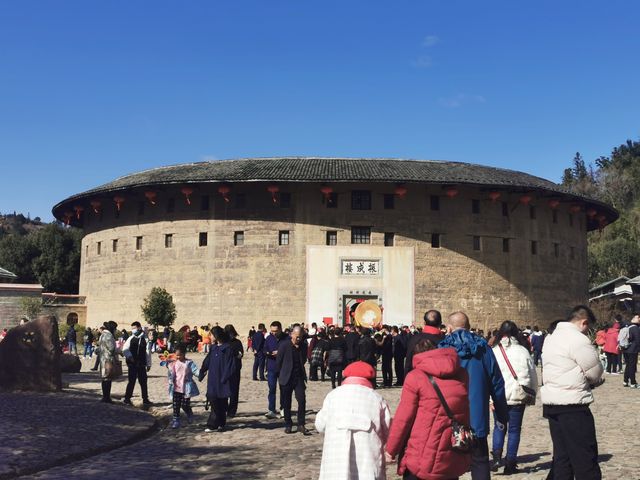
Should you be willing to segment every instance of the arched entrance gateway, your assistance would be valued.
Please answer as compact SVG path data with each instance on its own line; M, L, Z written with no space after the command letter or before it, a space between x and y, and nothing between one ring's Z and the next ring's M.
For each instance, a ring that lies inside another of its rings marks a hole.
M67 325L74 325L78 324L78 314L74 312L72 312L68 314L66 320Z
M555 183L522 172L454 162L407 160L285 157L207 162L163 167L128 175L88 191L67 198L53 207L55 218L83 229L80 294L86 296L87 325L94 327L113 319L122 327L141 318L140 305L153 286L163 287L173 296L178 315L176 325L233 323L240 332L262 321L348 324L355 305L364 301L377 305L386 324L410 324L419 320L426 309L435 307L444 313L464 309L475 325L486 330L507 319L542 325L564 314L568 306L587 301L586 234L618 219L616 210L598 200L570 193Z

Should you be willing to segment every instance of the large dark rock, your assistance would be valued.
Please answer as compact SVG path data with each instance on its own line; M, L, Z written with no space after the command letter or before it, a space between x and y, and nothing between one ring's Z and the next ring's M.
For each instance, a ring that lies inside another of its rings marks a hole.
M62 354L60 357L60 369L62 373L80 373L82 365L79 357L75 355L67 354Z
M20 326L15 327L9 330L5 338L0 344L0 388L11 390L55 391L61 389L62 385L60 365L60 349L57 319L52 316L44 316Z

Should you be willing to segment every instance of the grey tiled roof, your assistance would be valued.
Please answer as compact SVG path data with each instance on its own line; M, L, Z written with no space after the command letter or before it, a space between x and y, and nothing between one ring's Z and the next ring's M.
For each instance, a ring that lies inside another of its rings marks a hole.
M16 279L17 277L18 276L7 270L0 267L0 278L11 279Z
M283 182L315 182L319 183L354 182L427 183L434 184L463 184L520 190L543 190L552 194L568 195L576 199L581 199L604 207L615 220L617 213L611 207L594 200L572 194L562 187L548 180L518 171L459 162L414 160L354 158L284 157L274 157L202 162L161 167L127 175L95 188L68 198L54 207L54 215L60 217L60 207L71 201L133 188L154 185L181 184L209 182L247 182L260 181Z

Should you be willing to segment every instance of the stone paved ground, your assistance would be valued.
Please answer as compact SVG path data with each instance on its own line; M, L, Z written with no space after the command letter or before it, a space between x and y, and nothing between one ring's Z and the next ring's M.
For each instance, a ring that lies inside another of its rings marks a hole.
M203 396L197 398L195 404L196 424L176 430L166 429L153 436L137 443L64 466L50 469L28 477L42 479L69 478L168 478L239 479L272 479L279 478L312 479L318 476L323 437L315 431L308 438L298 434L284 435L282 420L266 420L263 416L266 409L267 383L250 381L251 356L245 359L241 388L239 416L229 422L230 431L222 433L204 434L202 425L206 419ZM593 407L599 438L602 468L605 479L640 479L640 461L634 453L640 445L635 414L640 402L640 391L623 388L620 376L607 376L607 382L596 391L597 400ZM551 459L551 443L546 423L541 416L541 407L535 406L528 409L525 415L523 438L520 449L520 464L525 472L512 478L542 479L546 477ZM169 415L170 406L166 393L166 382L163 369L155 364L151 372L150 391L151 400L156 402L155 413ZM313 419L330 387L328 383L310 382L307 392L308 425L313 427ZM73 389L98 395L99 389L98 378L82 373L65 377ZM400 394L400 389L380 390L395 412ZM113 408L120 412L113 420L126 425L129 412L137 410L128 407L118 406ZM115 396L122 396L125 384L124 379L114 386ZM397 478L394 465L388 468L389 478ZM75 435L75 442L84 443L84 434ZM191 354L193 359L200 363L202 356L198 354ZM88 369L88 362L84 362L83 372ZM85 402L82 408L92 408ZM135 396L140 394L137 386Z
M0 478L11 478L18 474L23 474L49 467L67 461L79 459L94 453L112 449L141 438L155 429L156 420L152 415L136 409L124 409L116 405L96 404L96 397L83 394L65 392L61 394L11 393L0 393Z

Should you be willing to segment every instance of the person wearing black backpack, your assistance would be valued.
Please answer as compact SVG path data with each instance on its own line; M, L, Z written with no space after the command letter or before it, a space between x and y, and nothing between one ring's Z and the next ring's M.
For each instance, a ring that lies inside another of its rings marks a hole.
M339 387L342 382L342 372L345 366L345 362L347 347L345 339L342 335L342 330L340 327L336 327L333 331L331 338L328 342L327 349L325 353L325 361L328 367L332 386L332 390L336 388L336 382Z
M640 322L640 318L637 314L631 321L628 332L628 347L622 351L625 359L624 381L623 386L633 388L639 388L636 378L637 363L640 350L640 328L638 325Z

